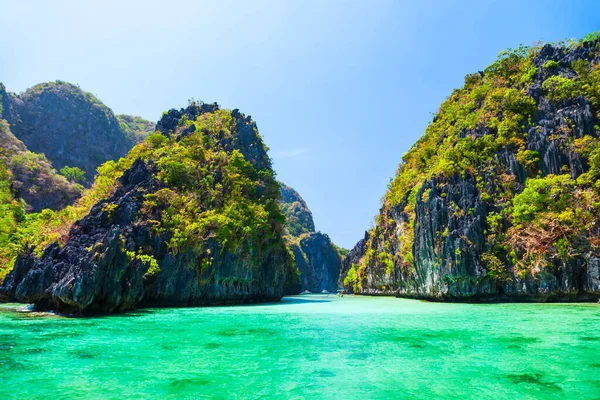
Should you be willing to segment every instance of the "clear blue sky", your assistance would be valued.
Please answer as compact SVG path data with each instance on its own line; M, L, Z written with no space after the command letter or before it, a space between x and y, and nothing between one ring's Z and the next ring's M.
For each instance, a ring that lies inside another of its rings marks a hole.
M156 121L164 109L185 107L190 97L251 113L269 147L279 179L293 187L304 197L313 212L317 229L329 234L337 244L350 248L372 224L387 186L402 156L422 134L432 115L451 90L462 85L464 75L485 68L502 49L543 40L550 41L575 37L600 29L600 1L512 1L399 1L376 0L352 1L302 0L286 1L81 1L1 1L0 78L9 91L20 92L37 83L59 79L76 83L93 93L116 112L137 115Z

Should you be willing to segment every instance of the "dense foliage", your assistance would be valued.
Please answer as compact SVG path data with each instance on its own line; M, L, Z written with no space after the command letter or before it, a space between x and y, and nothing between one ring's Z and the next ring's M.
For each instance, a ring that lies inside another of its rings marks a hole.
M72 182L81 183L85 182L85 171L84 171L77 167L72 167L66 166L60 169L59 173Z
M154 132L155 128L155 124L142 118L137 116L123 115L117 115L116 117L119 123L120 128L125 134L129 138L135 141L136 143L142 141L145 137Z
M280 206L282 211L286 218L286 229L290 236L297 237L303 234L315 232L315 228L312 214L303 198L292 188L280 182L281 190L281 197Z
M352 265L344 279L345 284L360 290L367 280L367 268L374 266L392 276L397 266L398 276L409 277L415 274L415 255L414 251L416 207L419 202L428 203L432 184L443 203L444 189L452 179L474 180L481 200L487 210L486 249L478 260L491 278L507 279L511 276L524 277L541 273L552 260L566 259L598 249L599 239L594 227L600 216L600 153L599 126L590 126L580 129L567 113L557 123L558 127L548 138L561 154L575 154L569 158L576 161L579 154L585 167L584 171L571 170L566 156L558 162L563 164L560 173L549 174L531 140L531 129L539 129L536 122L563 107L574 116L572 107L586 108L589 103L596 122L600 116L600 65L597 61L600 54L599 34L593 34L580 41L548 46L522 47L502 52L496 61L482 72L466 76L464 86L454 91L442 105L424 134L404 156L386 195L375 227L370 231L365 251L359 263ZM513 154L518 164L517 171L522 167L526 174L522 180L502 162ZM458 218L475 210L462 210L457 204L449 204L450 212ZM437 232L435 239L439 245L449 234L447 225L445 230ZM538 64L543 52L555 54L557 58ZM460 259L461 249L456 248L456 260ZM576 53L586 56L569 56Z
M66 242L69 229L73 222L87 214L93 205L110 196L116 190L116 180L139 158L154 166L157 178L164 186L156 192L146 194L140 221L152 223L155 234L166 238L169 249L173 254L193 250L204 263L210 263L210 249L205 245L212 237L225 249L258 258L268 252L266 245L283 247L282 230L285 219L278 206L279 186L273 175L265 149L261 153L264 159L250 161L242 154L243 148L235 149L239 119L234 117L232 111L218 109L213 112L199 114L193 120L183 116L173 131L153 133L132 149L126 157L116 161L108 161L100 167L93 185L76 204L57 212L46 210L40 213L24 215L20 224L6 223L10 245L0 247L7 250L2 265L10 266L17 254L24 252L31 246L35 246L38 253L52 241ZM7 207L16 204L8 191L2 198ZM150 256L141 250L137 253L132 253L132 257L145 260ZM264 147L252 122L257 140L251 145ZM107 202L102 208L108 213L117 206Z
M18 254L24 254L32 245L39 256L45 247L56 240L63 243L67 240L70 228L73 223L87 214L93 205L97 202L108 197L114 190L114 182L132 162L124 158L118 163L110 161L98 168L99 173L92 188L86 190L81 198L73 205L69 205L58 211L46 209L39 212L27 213L25 200L15 198L11 189L12 175L4 164L0 164L0 203L3 213L0 223L0 271L0 280L10 271Z
M143 159L155 161L159 171L157 177L169 186L147 196L145 206L148 218L155 222L157 232L169 231L170 235L169 247L176 252L186 249L194 248L201 253L204 249L200 248L210 236L216 238L219 243L233 251L238 250L250 252L250 245L257 247L280 237L284 219L278 207L279 187L268 162L264 168L257 168L245 158L240 149L230 149L228 144L236 141L236 119L229 110L217 110L211 113L200 114L193 120L184 117L174 133L168 137L158 132L150 136L144 144L136 148ZM154 220L156 209L160 209L160 220Z

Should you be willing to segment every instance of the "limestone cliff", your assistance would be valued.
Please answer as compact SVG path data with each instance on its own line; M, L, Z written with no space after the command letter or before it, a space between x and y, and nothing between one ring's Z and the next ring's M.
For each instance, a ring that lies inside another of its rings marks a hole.
M286 218L286 238L291 249L294 254L299 275L297 282L289 287L288 293L293 294L307 290L314 293L324 291L335 292L338 287L337 283L341 264L341 257L335 246L327 235L320 232L315 232L313 217L306 203L296 191L281 182L281 197L280 206Z
M278 206L279 189L264 145L254 122L236 110L221 110L216 104L193 104L185 109L168 111L158 123L159 133L151 135L120 161L105 164L93 187L79 203L84 204L91 199L99 199L80 220L74 222L67 236L50 245L39 255L32 251L18 257L13 270L4 281L0 294L3 299L34 303L36 308L80 315L85 314L127 311L135 307L154 306L182 306L243 303L279 300L283 294L283 286L292 267L290 255L283 239L283 217Z
M20 94L8 93L0 83L1 108L0 112L1 118L7 120L14 135L25 144L30 151L40 154L44 154L57 170L61 170L64 166L81 168L85 173L85 182L86 186L92 183L98 166L109 160L116 160L126 155L136 142L152 131L153 124L138 117L120 116L118 120L112 111L92 94L84 91L77 86L61 81L38 84Z
M36 212L46 208L54 210L62 209L67 205L73 203L81 194L83 187L73 182L69 182L64 176L58 174L46 157L42 154L38 154L28 151L25 145L12 134L6 121L0 119L0 164L7 170L7 175L0 179L6 184L15 198L24 201L24 211L31 211Z
M404 157L376 220L376 225L353 251L339 279L347 288L358 293L463 301L506 301L597 300L600 293L600 186L600 133L599 122L600 100L600 40L594 38L569 45L546 45L503 52L497 61L484 71L466 77L464 87L453 92L440 109L424 135Z

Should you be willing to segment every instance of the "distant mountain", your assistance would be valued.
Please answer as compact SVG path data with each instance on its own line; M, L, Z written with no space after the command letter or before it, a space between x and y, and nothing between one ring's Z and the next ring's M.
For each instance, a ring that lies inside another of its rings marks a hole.
M311 233L315 232L315 227L312 214L306 203L298 193L292 188L279 181L281 188L281 200L280 205L283 212L286 216L286 228L290 235L296 237L306 233Z
M281 190L281 197L280 206L286 217L287 240L294 254L299 274L299 281L289 289L289 293L296 293L307 290L313 292L320 292L324 290L332 292L336 291L338 287L338 280L342 258L337 248L326 234L315 232L315 228L312 215L306 203L295 190L280 182Z
M119 123L120 128L124 133L126 137L132 140L137 143L141 142L147 136L155 131L156 125L154 122L148 121L140 117L121 114L116 116Z
M46 208L54 210L61 209L72 203L81 195L83 187L77 183L68 181L66 177L59 174L43 154L39 154L28 151L25 145L12 134L6 121L0 119L0 163L6 172L3 181L10 192L11 198L24 200L25 204L21 207L26 211L36 212Z
M116 117L111 110L93 95L72 84L60 81L37 84L21 94L7 93L4 86L0 84L0 92L2 108L1 118L8 121L12 133L27 146L27 150L45 155L57 170L67 167L77 167L85 172L83 182L86 187L92 183L98 166L109 160L116 160L126 155L131 148L153 130L153 124L138 117L122 116Z

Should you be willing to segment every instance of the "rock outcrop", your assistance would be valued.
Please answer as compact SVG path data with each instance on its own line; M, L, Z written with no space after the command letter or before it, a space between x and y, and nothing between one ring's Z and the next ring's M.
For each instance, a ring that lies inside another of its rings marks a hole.
M92 183L98 166L109 160L116 160L126 155L133 145L147 134L152 124L137 117L121 116L117 119L110 108L106 106L93 95L67 82L57 81L37 85L20 94L7 93L3 85L0 86L1 107L0 116L9 122L12 133L27 146L30 151L45 155L55 168L59 170L66 166L79 168L85 171L86 186Z
M294 254L299 275L298 282L288 287L287 293L292 294L307 290L314 293L319 293L323 291L334 292L338 289L338 280L342 259L337 249L328 236L320 232L316 232L312 215L306 203L295 190L280 182L281 190L280 206L286 218L286 235L289 246Z
M136 147L113 168L124 170L107 197L95 204L84 218L74 223L65 244L53 243L38 258L33 251L19 257L0 289L0 299L33 303L38 310L52 310L67 314L80 315L126 311L136 307L235 304L279 300L283 294L283 286L292 267L291 259L283 239L283 219L277 204L279 187L273 177L269 158L253 121L237 111L220 110L216 105L191 104L188 108L167 113L159 123L161 131ZM96 182L105 182L108 177L101 175Z
M347 289L359 293L458 301L597 301L600 294L600 213L596 205L600 195L598 187L600 84L600 42L596 40L568 47L549 45L506 53L484 72L467 76L464 88L455 91L443 105L425 134L404 158L379 214L376 225L345 260L340 279Z
M341 258L338 252L328 236L319 232L315 232L310 234L306 234L300 237L297 243L292 243L291 247L295 257L297 267L300 274L300 290L303 291L307 290L314 293L319 293L323 291L334 292L338 289L338 279L340 271Z
M4 165L9 172L6 182L15 198L24 200L26 211L36 212L46 209L59 210L74 202L81 194L83 187L73 182L69 182L66 178L58 173L43 154L38 154L28 151L25 145L11 133L8 123L4 120L0 120L0 164Z
M306 233L311 233L315 232L315 227L312 214L303 198L292 188L280 182L281 190L281 200L280 204L282 211L286 217L286 228L290 235L296 237Z

